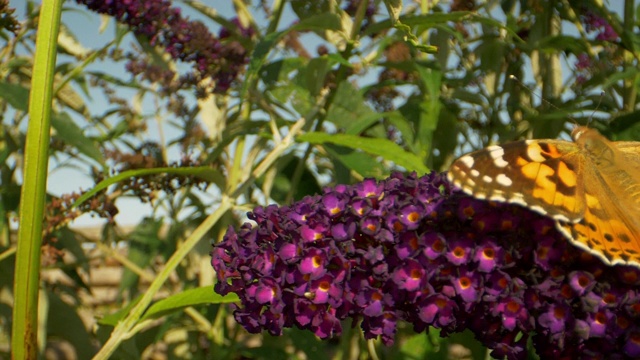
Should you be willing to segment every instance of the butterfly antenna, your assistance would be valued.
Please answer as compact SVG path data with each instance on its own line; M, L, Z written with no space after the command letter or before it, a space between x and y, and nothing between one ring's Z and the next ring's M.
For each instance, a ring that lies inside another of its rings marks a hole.
M605 92L601 90L598 102L596 106L590 115L588 119L587 126L589 126L590 125L595 114L601 104L605 94Z
M515 81L525 88L533 95L539 99L547 105L557 110L562 111L564 111L563 110L554 104L550 102L539 94L531 89L521 81L514 75L509 75L510 79ZM573 121L575 126L578 126L577 120L572 116L568 114L568 118L572 121Z

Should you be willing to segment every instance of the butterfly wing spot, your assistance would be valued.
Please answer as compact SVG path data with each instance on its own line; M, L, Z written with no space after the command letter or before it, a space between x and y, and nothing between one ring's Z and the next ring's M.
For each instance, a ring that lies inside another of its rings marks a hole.
M557 146L554 145L549 142L542 142L533 140L529 140L525 142L528 144L526 154L530 161L535 162L541 163L551 159L561 158L563 154L559 151Z
M472 169L474 165L475 161L473 157L469 155L467 155L459 158L456 162L460 162L462 164L466 167L470 169Z
M604 235L604 239L610 243L611 243L615 240L614 239L613 235L609 234L610 233L605 233Z
M504 157L505 151L503 147L495 145L491 146L490 146L486 149L493 160L493 164L497 167L500 168L504 168L508 166L509 162L504 159Z
M631 243L631 239L625 234L620 234L618 235L619 241L620 241L627 244L630 243ZM633 249L630 249L630 253L632 250ZM635 253L638 253L634 251L632 251Z
M557 228L569 239L571 243L589 252L602 260L609 265L622 264L640 266L640 251L638 251L638 240L636 236L625 222L619 220L608 216L606 211L600 208L599 209L587 208L584 219L576 224L557 222Z
M539 144L534 142L528 141L528 145L526 155L528 159L529 162L532 162L539 163L543 162L548 158L543 155L543 150Z
M574 221L570 219L566 216L560 213L556 214L553 214L551 217L555 220L570 223ZM547 213L542 213L545 214Z
M578 221L582 216L581 210L582 202L573 198L576 194L576 187L566 186L572 182L567 179L566 183L558 182L556 169L561 159L557 159L557 147L566 144L570 145L569 151L574 151L575 146L571 143L562 142L558 145L544 143L538 144L523 141L510 144L506 147L492 146L463 156L454 162L450 168L448 175L449 180L466 193L478 198L512 203L531 208L536 212L553 217L557 220ZM562 168L566 178L571 176L572 167L569 161ZM533 147L534 151L526 151L529 146ZM534 162L533 160L543 160L543 163ZM554 205L557 209L551 208L547 205Z
M600 202L597 197L594 196L588 193L585 193L586 204L588 208L594 211L602 210L602 208Z
M572 134L575 142L556 140L532 140L508 143L503 146L492 146L461 157L451 166L448 176L450 181L468 194L480 199L499 201L521 205L555 220L557 229L574 245L591 253L609 265L624 264L640 268L640 142L611 142L595 130L584 127L577 127Z
M557 169L557 176L561 183L568 188L574 188L577 184L577 176L576 172L572 169L570 165L563 161L559 161Z
M528 208L533 211L534 211L543 215L546 215L547 213L547 212L543 207L535 205L529 205Z
M510 178L503 174L501 174L496 177L496 179L497 183L501 185L506 187L510 187L511 186L513 182Z
M581 212L582 206L576 199L576 188L578 181L576 172L571 164L562 160L562 153L557 146L547 142L527 141L528 146L525 157L520 157L516 160L521 166L521 173L536 184L533 190L532 196L540 200L545 204L553 204L558 211L549 211L554 218L567 221L570 219L564 214L572 214L571 221L575 222L581 218Z
M588 252L597 257L608 264L612 264L614 258L609 250L600 239L602 239L597 232L597 227L592 223L582 221L577 224L558 222L556 223L557 227L569 240L573 245L578 247L583 250Z
M522 167L522 171L525 176L534 182L535 186L534 185L532 196L543 201L543 203L549 204L553 204L554 202L556 190L556 184L550 179L554 176L555 172L550 166L542 163L531 163Z

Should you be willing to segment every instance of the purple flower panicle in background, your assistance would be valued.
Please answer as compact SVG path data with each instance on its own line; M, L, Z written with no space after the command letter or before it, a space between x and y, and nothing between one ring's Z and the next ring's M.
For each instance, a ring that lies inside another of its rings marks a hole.
M279 336L286 327L309 329L322 339L341 334L341 320L351 318L358 321L367 339L379 337L386 344L393 344L398 321L410 322L416 331L423 331L430 326L441 329L442 336L468 329L499 358L522 359L527 357L526 343L530 337L540 357L565 359L582 358L632 359L640 357L640 273L637 268L605 265L589 254L572 246L556 231L553 221L521 207L476 200L453 190L444 176L434 173L421 177L397 173L380 182L369 179L355 185L327 188L322 195L307 197L291 206L256 208L248 217L258 225L244 224L237 232L231 227L221 242L212 249L212 264L217 274L216 292L222 295L236 293L241 301L234 308L235 319L251 333L265 331Z
M86 5L90 10L112 16L118 21L127 25L133 30L135 34L147 37L152 45L163 46L173 59L195 63L196 77L193 82L209 77L216 82L214 92L221 93L227 91L248 62L248 51L242 45L235 41L220 41L230 36L228 29L221 29L220 37L215 37L201 21L191 21L181 15L180 9L172 6L169 0L132 0L124 1L102 0L77 0L77 2ZM253 28L243 28L237 20L231 21L238 26L238 35L250 38L253 34Z
M608 21L590 10L585 10L581 15L582 22L584 23L587 32L591 32L598 31L596 39L600 41L615 41L619 39L619 36L613 28L608 22Z
M584 24L585 31L589 33L597 32L595 40L603 42L603 50L596 54L586 53L576 54L577 60L575 64L576 74L576 85L581 86L588 82L594 75L607 72L619 65L620 57L616 54L617 50L614 44L620 40L620 37L608 21L594 12L585 7L580 15L581 22Z

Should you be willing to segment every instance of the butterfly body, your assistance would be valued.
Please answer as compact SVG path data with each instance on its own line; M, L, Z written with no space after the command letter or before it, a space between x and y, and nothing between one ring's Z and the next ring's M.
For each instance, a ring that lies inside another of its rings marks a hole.
M554 219L557 227L573 244L590 252L609 264L626 264L640 267L640 142L612 142L595 130L585 127L576 127L572 133L573 142L558 140L528 140L509 143L502 146L493 146L462 156L452 164L448 173L449 180L465 192L477 198L518 204Z

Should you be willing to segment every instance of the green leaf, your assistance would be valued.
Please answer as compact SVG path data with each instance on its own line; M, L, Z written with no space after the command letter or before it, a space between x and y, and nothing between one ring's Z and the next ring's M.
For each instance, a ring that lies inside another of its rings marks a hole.
M331 3L324 1L319 1L297 0L291 0L290 3L293 11L299 18L301 20L314 16L317 14L329 12L331 9Z
M385 177L388 173L380 162L375 159L372 155L355 150L344 146L340 146L328 143L324 145L327 152L338 161L339 161L348 169L356 172L363 177L367 177L380 178Z
M388 119L401 116L398 111L389 112L385 112L379 113L371 111L365 114L363 114L354 119L350 121L346 121L342 120L346 123L345 133L355 135L360 134L374 125L378 123L380 119L386 118Z
M77 234L67 227L63 227L56 230L54 234L58 241L55 244L56 248L63 249L73 255L77 267L81 267L88 273L91 271L88 263L88 259L86 255L86 250L82 248L82 242ZM89 290L82 279L73 279L79 281L81 285ZM70 269L76 270L76 268L74 267Z
M563 35L557 35L555 36L550 36L543 38L536 44L536 48L551 54L559 52L568 52L576 55L589 52L590 50L587 42L579 38L573 36Z
M469 19L472 14L468 12L453 12L449 13L436 13L421 15L412 15L400 16L399 20L402 24L412 26L420 26L425 29L431 28L437 25L445 25L450 22L456 22ZM377 34L393 27L394 21L390 19L385 19L385 20L372 24L365 29L363 36L366 35Z
M261 80L268 86L275 86L280 83L290 81L289 74L296 72L303 68L306 61L301 58L297 57L295 58L289 58L277 60L263 66L261 73Z
M445 341L443 348L447 350L451 348L451 344L457 344L461 345L465 348L470 351L470 359L487 359L487 348L482 345L479 341L475 339L475 335L469 330L466 330L462 332L449 335ZM451 358L453 354L448 354L447 358Z
M302 31L322 31L331 30L338 31L342 29L341 20L337 14L333 13L326 12L304 19L289 29L301 32Z
M365 102L359 91L350 83L346 81L338 86L334 100L327 114L326 120L331 122L344 129L345 132L351 134L358 134L383 116L372 110Z
M291 180L301 159L293 154L288 154L278 160L278 171L273 181L273 185L270 196L278 199L285 198L291 190ZM320 193L322 189L313 173L308 167L304 167L300 180L293 195L293 199L301 199L307 195L311 195ZM261 177L255 183L260 187L264 186L265 177Z
M138 297L112 314L106 315L96 321L101 325L116 326L118 322L126 316L133 307L140 300L141 296Z
M246 78L243 84L239 97L240 99L244 99L249 89L253 84L266 60L267 56L271 49L288 31L284 31L276 32L269 34L255 46L254 50L251 56L246 75Z
M384 0L384 3L387 9L392 24L394 24L398 22L401 12L402 14L402 9L403 5L401 0Z
M105 161L103 156L96 143L92 140L86 137L82 129L76 125L72 118L66 113L52 113L51 124L57 133L57 137L65 143L74 147L81 153L102 165L105 166Z
M187 290L159 301L150 306L142 318L142 320L157 318L183 309L186 307L213 304L222 304L238 302L239 300L236 294L231 294L224 296L215 293L212 286L206 286Z
M420 99L419 108L419 120L417 132L416 144L419 144L419 154L422 159L428 159L431 153L433 142L433 135L438 123L441 109L440 92L442 81L442 74L440 71L421 66L416 66L424 88L424 98Z
M634 112L619 116L614 119L603 133L611 139L618 141L640 141L640 123L637 121L640 115L640 111L634 111Z
M430 340L427 332L421 332L410 337L403 342L400 349L401 353L404 355L403 358L410 359L424 359L435 360L439 358L444 358L444 352L439 352L440 348L438 344L433 344Z
M325 78L327 74L331 69L327 58L319 57L310 60L304 72L306 89L309 91L310 96L316 97L325 85Z
M371 154L382 157L386 160L391 161L397 165L402 167L408 171L415 171L421 174L428 172L429 170L422 162L420 158L406 151L392 141L386 139L368 138L344 134L329 134L318 132L311 132L297 137L297 141L318 144L331 143L354 149L359 149Z
M270 51L273 47L280 39L291 31L322 30L341 30L340 18L336 14L328 13L325 13L307 18L301 21L297 24L285 30L268 34L256 46L252 54L248 68L246 78L240 93L239 98L244 99L248 90L253 84L264 64Z
M150 306L145 313L142 318L147 319L157 318L167 314L184 308L188 306L196 306L206 304L222 304L238 302L239 300L236 294L231 294L222 296L214 292L212 285L198 288L186 290L177 294L158 301ZM119 310L111 314L105 316L98 320L98 323L102 325L114 326L129 313L129 310L138 302L139 297L126 306Z
M438 135L433 137L432 148L438 150L437 154L432 151L431 160L428 164L432 169L440 169L450 160L449 158L450 154L453 154L457 146L458 133L457 129L458 121L459 121L455 114L447 109L443 109L440 114L440 117L438 121L438 126L433 133Z
M299 114L306 114L313 106L312 98L309 93L307 88L303 85L297 84L302 81L296 81L294 82L290 82L277 87L271 90L271 94L279 101L283 103L290 102L291 107ZM298 80L304 75L300 74L295 79Z
M619 81L624 81L628 79L635 79L637 75L640 71L637 67L629 67L621 71L617 71L609 76L603 81L601 85L603 89L608 89L608 88L617 86L621 82Z
M468 103L479 106L484 107L488 106L487 102L485 97L479 94L477 90L471 90L464 88L457 87L453 89L452 99L455 99L461 103Z
M29 91L26 87L19 85L0 81L0 97L4 98L11 106L18 110L26 112L28 108L29 96Z
M76 312L76 309L60 299L55 293L47 292L49 309L47 323L47 331L48 335L61 338L69 342L74 348L78 359L90 359L95 353L95 348L89 335L89 333L85 327L83 322Z
M414 27L418 26L422 29L426 30L441 25L448 26L448 23L453 23L462 22L471 23L475 22L504 30L513 36L517 40L522 41L518 35L511 29L501 22L491 18L481 16L473 12L461 12L439 13L433 13L421 15L412 15L400 16L399 21L404 25ZM392 27L392 20L385 20L373 24L367 27L363 35L377 34Z
M215 182L220 181L219 177L221 176L218 171L206 166L199 167L179 168L166 167L162 168L143 169L129 170L104 180L99 183L92 189L78 198L72 207L76 207L78 206L102 190L118 182L132 177L159 174L163 173L181 175L183 176L192 175L208 181Z
M145 217L132 233L128 235L128 260L142 269L146 268L149 264L151 260L157 254L161 244L162 244L158 236L162 222L161 220ZM129 289L131 293L136 293L139 275L126 266L123 273L119 286L120 291Z
M441 107L440 98L440 91L442 83L442 72L433 69L420 66L417 66L420 77L425 87L425 98L421 106L422 114L420 121L420 130L425 132L420 135L426 135L427 131L429 134L436 128Z

